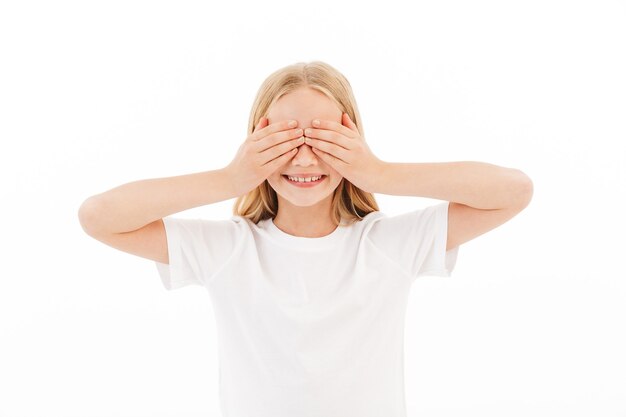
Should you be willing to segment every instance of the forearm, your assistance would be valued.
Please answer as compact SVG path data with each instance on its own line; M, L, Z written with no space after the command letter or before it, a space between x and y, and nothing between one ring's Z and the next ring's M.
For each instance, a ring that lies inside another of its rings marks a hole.
M414 196L430 198L460 203L479 209L494 209L526 204L532 196L532 182L529 177L520 170L498 166L482 162L468 161L458 162L420 163L395 163L383 162L380 170L379 181L374 192L391 195Z
M224 169L215 170L176 176L141 180L127 183L102 193L89 197L81 206L79 210L79 219L84 229L92 233L118 233L136 230L156 220L175 213L200 206L214 203L236 197L228 172Z

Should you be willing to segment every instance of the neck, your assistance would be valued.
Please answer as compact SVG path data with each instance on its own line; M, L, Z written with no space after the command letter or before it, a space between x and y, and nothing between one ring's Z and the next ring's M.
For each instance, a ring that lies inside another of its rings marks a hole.
M279 208L276 217L273 219L274 225L284 232L294 236L312 238L325 236L331 234L338 226L333 222L330 213L330 199L311 206L296 206L279 198Z

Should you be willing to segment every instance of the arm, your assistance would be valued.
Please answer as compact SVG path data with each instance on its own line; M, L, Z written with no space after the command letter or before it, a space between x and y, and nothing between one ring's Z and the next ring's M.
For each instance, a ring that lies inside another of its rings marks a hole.
M229 172L225 169L215 170L163 178L147 179L131 182L90 197L83 202L78 213L81 225L88 234L95 235L122 233L136 230L154 221L175 213L200 206L214 203L236 197Z
M369 148L356 125L350 118L347 113L343 113L341 123L327 120L313 120L312 125L318 128L305 128L306 144L312 147L316 155L339 172L345 178L357 187L369 192L393 195L418 196L449 201L480 209L494 209L527 203L532 195L532 183L528 176L518 170L480 162L406 163L391 163L383 161L375 156Z
M392 195L413 196L430 198L454 202L478 209L495 209L524 206L528 204L533 194L533 184L529 177L520 170L498 166L486 163L470 161L460 162L424 163L393 163L383 162L380 170L379 181L374 192Z
M181 211L230 199L246 193L263 182L266 178L292 158L297 147L302 144L300 137L303 133L296 128L297 121L284 121L270 124L266 117L262 117L254 130L240 146L235 157L225 168L209 171L171 177L141 180L125 184L89 198L79 208L79 218L82 226L88 234L97 233L118 234L136 230L148 224L159 223L162 218Z

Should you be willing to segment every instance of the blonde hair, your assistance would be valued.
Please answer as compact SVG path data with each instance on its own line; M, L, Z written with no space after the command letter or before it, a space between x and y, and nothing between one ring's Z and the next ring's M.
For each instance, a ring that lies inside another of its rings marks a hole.
M248 135L252 134L261 117L266 117L271 106L282 96L303 87L308 87L316 90L326 95L338 106L341 111L347 113L358 129L362 137L364 137L359 111L349 82L340 72L330 65L320 61L314 61L307 63L302 62L286 66L276 71L267 77L259 89L251 110L248 127ZM343 177L340 183L335 190L332 198L331 209L332 220L336 225L340 225L342 219L350 223L360 221L366 214L380 210L373 194L364 191L358 188ZM278 211L278 201L276 193L266 179L262 184L244 195L238 197L233 206L233 214L249 219L256 224L262 220L275 217Z

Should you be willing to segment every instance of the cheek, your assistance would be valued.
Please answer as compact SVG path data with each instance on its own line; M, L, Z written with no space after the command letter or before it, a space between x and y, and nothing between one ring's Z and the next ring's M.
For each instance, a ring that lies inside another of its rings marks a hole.
M278 187L283 187L286 185L284 180L280 172L276 172L272 174L267 178L267 181L272 188L275 189Z
M329 168L329 170L332 176L339 179L340 181L343 178L340 173L332 168Z
M267 182L274 188L278 185L280 184L280 178L277 174L273 174L267 178Z

